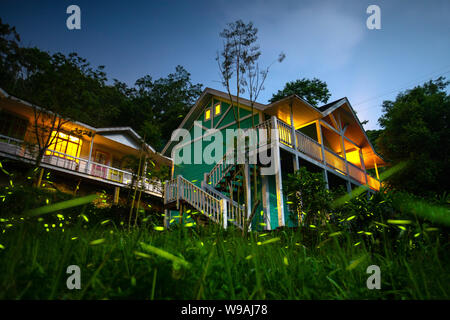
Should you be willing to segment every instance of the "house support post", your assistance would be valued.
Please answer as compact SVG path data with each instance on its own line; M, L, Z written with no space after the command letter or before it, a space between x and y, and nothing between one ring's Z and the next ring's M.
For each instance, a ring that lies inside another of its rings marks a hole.
M274 116L272 116L272 121L274 125L275 136L274 142L272 145L272 154L274 155L272 158L275 163L275 168L276 190L277 201L278 223L278 227L285 226L284 209L283 195L282 180L281 163L281 159L279 141L279 132L277 124L277 118Z
M227 200L223 199L221 200L222 218L223 228L226 229L227 229L227 224L228 220L227 215Z
M170 224L169 210L165 209L164 212L164 223L163 223L166 229L168 229Z
M322 161L325 166L326 164L325 152L324 148L323 135L322 131L321 126L320 120L317 120L316 123L316 128L318 139L320 141L318 141L321 146L322 156Z
M120 187L118 186L117 185L114 189L114 204L116 204L117 205L119 201Z
M244 166L245 185L246 193L246 209L247 213L246 215L247 219L250 218L252 205L251 204L251 193L250 174L250 167L248 163L246 162ZM249 221L248 220L249 228L251 227L251 222Z
M36 183L36 185L39 189L41 186L44 172L44 168L40 168L38 179Z
M377 179L380 180L379 174L376 162L374 159L374 166L376 174Z
M264 217L264 222L265 224L264 229L267 230L271 230L270 217L270 205L269 198L270 200L268 182L268 178L265 174L264 176L261 176L262 180L262 201Z
M362 152L362 149L359 149L359 153L362 169L363 169L366 183L367 186L368 183L367 173L366 170L364 160Z
M348 192L350 194L352 192L351 183L349 180L346 180L347 193Z
M324 179L326 183L326 188L329 189L328 173L326 168L325 169L324 167L323 172Z
M295 151L294 154L294 171L300 170L299 169L299 161L297 153L297 143L295 127L294 121L292 104L292 100L291 99L290 106L290 110L291 138L291 144Z

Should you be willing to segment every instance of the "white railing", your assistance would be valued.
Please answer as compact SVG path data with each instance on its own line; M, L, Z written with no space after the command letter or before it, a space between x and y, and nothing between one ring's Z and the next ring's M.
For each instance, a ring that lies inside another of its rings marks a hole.
M296 130L296 139L297 150L320 162L322 162L329 167L345 175L348 175L361 184L366 185L366 173L361 169L351 163L348 162L348 172L345 163L345 159L326 147L323 148L323 154L321 144L301 132ZM281 120L277 119L277 125L279 129L280 142L292 148L293 148L293 144L291 141L291 127ZM379 180L367 175L367 185L374 190L379 190L381 184Z
M245 209L219 192L210 187L208 189L199 187L179 175L176 179L168 181L164 184L164 205L173 202L177 202L177 208L182 200L210 219L226 228L229 221L242 229L244 224Z
M56 169L64 169L88 175L99 179L106 182L115 182L127 186L131 185L134 176L131 172L91 161L87 159L76 157L60 152L52 150L46 150L42 158L41 163L50 165ZM36 160L38 153L38 148L34 146L24 146L24 142L20 140L0 135L0 151L22 158L32 161ZM138 185L146 192L162 196L163 189L160 181L145 179L144 183Z
M313 139L299 131L296 131L297 141L297 150L321 162L323 162L321 145Z
M277 123L279 134L279 141L284 144L292 148L293 148L294 145L292 139L292 131L291 126L287 124L282 121L278 120L278 125Z
M366 184L365 175L364 171L353 164L349 162L348 161L348 166L349 176L353 178L355 180L364 185Z
M371 188L375 190L379 190L381 186L381 185L380 181L369 175L367 175L368 183L368 184Z
M234 148L230 148L226 153L223 158L219 161L207 175L206 182L213 187L217 186L220 182L225 176L234 166L238 157L235 153ZM264 140L260 135L258 140L261 142L261 140L264 141L264 145L259 144L259 147L270 144L272 140L272 133L271 131L272 127L272 123L271 118L255 126L255 129L257 129L257 134L260 134L261 132L265 132L265 136ZM247 154L250 148L246 148L242 151ZM244 135L248 129L244 129Z
M346 171L345 160L338 155L332 151L325 147L324 146L325 161L326 165L334 169L339 171L345 175Z
M231 149L233 150L227 152L221 160L214 166L212 170L208 173L206 181L213 186L217 186L219 183L223 178L234 166L235 161L234 156L234 149ZM232 157L233 162L230 163L226 160L231 160Z
M228 215L228 221L229 221L237 226L242 229L244 225L244 218L246 213L245 206L239 204L235 201L226 196L212 187L202 182L202 188L208 193L220 199L226 200L227 211Z

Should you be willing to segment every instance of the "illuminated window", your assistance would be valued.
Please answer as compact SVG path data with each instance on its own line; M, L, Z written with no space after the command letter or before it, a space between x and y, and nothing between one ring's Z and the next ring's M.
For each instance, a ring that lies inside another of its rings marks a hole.
M211 116L211 110L209 109L207 109L205 113L205 121L210 120Z
M82 142L79 138L72 136L59 132L53 131L51 135L52 142L47 151L46 150L46 155L52 155L60 157L78 162L78 159L81 151L81 146ZM55 150L57 152L51 152Z
M347 161L359 167L361 167L360 156L359 151L357 148L356 150L348 151L346 153L346 157Z
M221 105L219 102L217 105L216 103L214 110L215 108L215 116L219 115L221 112Z

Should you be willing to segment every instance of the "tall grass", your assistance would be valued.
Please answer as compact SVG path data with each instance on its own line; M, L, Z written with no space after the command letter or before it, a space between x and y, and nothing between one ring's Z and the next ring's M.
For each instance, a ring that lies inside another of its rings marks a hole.
M0 240L0 299L437 299L448 299L450 278L448 252L448 243L442 243L441 237L428 237L412 248L408 242L386 241L380 240L376 243L367 240L368 236L344 231L338 234L310 229L309 233L322 232L320 245L307 245L306 230L281 230L269 233L250 233L246 239L236 230L223 231L215 226L190 228L179 226L169 231L156 231L153 224L143 224L129 231L127 227L115 224L111 221L94 223L80 218L70 223L61 219L61 225L57 222L50 225L44 220L1 221L2 233ZM66 286L66 270L69 265L78 265L81 269L81 290L69 290ZM381 290L370 290L365 286L368 275L365 271L369 265L378 265L381 269Z

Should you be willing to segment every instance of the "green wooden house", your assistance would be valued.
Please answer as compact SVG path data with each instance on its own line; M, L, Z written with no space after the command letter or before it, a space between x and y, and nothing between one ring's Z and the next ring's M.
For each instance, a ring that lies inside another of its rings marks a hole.
M257 189L259 204L251 224L252 228L270 230L283 226L296 226L297 222L289 207L284 187L287 175L304 166L311 171L322 172L329 188L341 185L347 188L348 192L360 185L367 186L369 191L378 191L380 187L378 167L386 165L385 161L376 153L367 136L350 103L345 97L317 108L295 95L270 104L253 103L243 98L239 99L240 128L244 130L255 128L260 136L263 131L267 139L265 146L258 144L257 153L263 150L270 155L279 169L272 174L263 174L265 163L245 161L243 174L247 175L247 185L242 185L242 170L237 170L237 165L226 160L226 156L235 151L234 142L227 138L227 130L236 129L235 113L238 108L231 108L228 94L211 88L206 88L194 106L183 120L179 128L185 130L186 134L175 141L168 141L161 154L173 158L172 180L165 183L164 198L166 209L166 224L176 223L182 219L190 219L194 213L227 227L231 223L242 229L244 225L244 217L249 217L254 203L254 188ZM221 153L214 150L215 161L202 161L202 154L215 139L210 136L219 132L223 134ZM256 166L257 185L253 183L254 166ZM245 203L253 204L246 208Z

